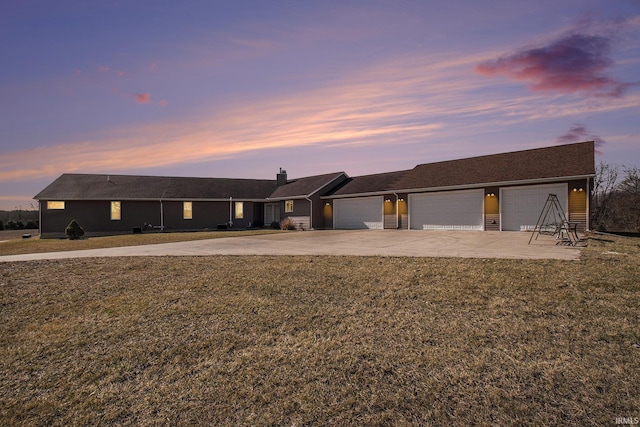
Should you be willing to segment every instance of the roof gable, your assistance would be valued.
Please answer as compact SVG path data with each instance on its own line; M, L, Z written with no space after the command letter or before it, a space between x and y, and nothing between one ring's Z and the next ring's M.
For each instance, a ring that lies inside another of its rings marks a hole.
M302 197L308 197L323 189L333 183L341 177L349 177L343 172L335 172L333 173L301 178L288 181L287 184L280 186L273 192L269 198L276 199Z
M332 193L333 196L339 196L360 194L367 193L375 193L388 191L392 191L395 187L395 183L411 170L405 170L403 171L399 171L384 173L360 176L350 178L347 183L339 188L339 189Z
M405 175L394 184L396 190L406 190L423 188L448 187L466 185L482 184L569 177L590 176L595 174L594 141L556 146L491 155L419 165Z

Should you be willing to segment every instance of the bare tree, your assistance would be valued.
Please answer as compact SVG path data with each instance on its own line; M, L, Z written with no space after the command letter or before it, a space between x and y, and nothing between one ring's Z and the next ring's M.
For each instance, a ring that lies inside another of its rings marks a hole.
M616 194L619 203L617 203L616 215L619 222L619 226L626 231L636 232L640 231L640 168L636 167L624 167L624 177L618 186Z
M618 184L619 166L600 162L596 169L596 174L594 178L593 199L593 210L592 214L593 226L598 230L603 231L608 229L611 221L612 212L611 211L611 197Z

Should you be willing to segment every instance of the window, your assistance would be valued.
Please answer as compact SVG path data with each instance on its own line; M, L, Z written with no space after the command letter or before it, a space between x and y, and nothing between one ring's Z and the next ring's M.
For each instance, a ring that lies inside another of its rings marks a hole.
M192 202L188 201L190 202L183 202L183 219L192 219L193 217Z
M111 204L111 220L120 220L121 218L121 202L119 201L112 201Z
M243 202L235 202L235 218L238 219L242 219L243 217Z
M48 201L47 204L47 209L52 210L64 210L65 208L65 202L63 201Z
M289 213L292 212L293 212L294 208L293 209L294 201L292 200L286 200L285 203L285 212Z

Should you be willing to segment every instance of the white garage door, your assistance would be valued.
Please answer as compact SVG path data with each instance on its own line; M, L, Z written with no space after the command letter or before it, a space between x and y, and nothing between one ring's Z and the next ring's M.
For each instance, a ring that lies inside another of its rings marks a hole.
M534 229L537 222L543 209L549 194L556 194L563 209L566 214L567 206L567 184L552 184L547 185L506 188L501 189L500 198L500 206L502 230L509 231L529 231Z
M409 195L409 221L411 229L477 230L483 230L483 202L484 190L470 190Z
M339 229L383 229L383 199L381 195L375 197L369 197L349 199L336 199L334 202L334 228Z

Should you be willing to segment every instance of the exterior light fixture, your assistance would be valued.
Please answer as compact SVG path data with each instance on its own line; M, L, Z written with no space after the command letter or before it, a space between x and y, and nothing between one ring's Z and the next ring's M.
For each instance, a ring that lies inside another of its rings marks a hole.
M331 203L327 202L326 201L325 206L330 206L330 204Z

